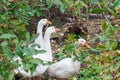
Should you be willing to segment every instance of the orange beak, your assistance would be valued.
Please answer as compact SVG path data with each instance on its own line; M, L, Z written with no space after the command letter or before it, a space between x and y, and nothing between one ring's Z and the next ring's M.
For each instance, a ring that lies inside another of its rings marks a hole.
M51 24L53 23L48 20L46 21L47 25Z
M83 46L88 47L86 48L90 48L90 47L86 41Z
M56 29L55 27L55 32L57 32L61 30L57 28Z

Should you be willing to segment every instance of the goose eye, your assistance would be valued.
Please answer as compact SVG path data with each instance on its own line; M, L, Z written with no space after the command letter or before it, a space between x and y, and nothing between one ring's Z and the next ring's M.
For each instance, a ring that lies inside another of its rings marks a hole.
M80 41L83 43L85 41Z

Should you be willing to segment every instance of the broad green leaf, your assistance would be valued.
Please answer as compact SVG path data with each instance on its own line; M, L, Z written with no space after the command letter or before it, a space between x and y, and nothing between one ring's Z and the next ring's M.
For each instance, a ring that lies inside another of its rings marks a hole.
M34 13L30 12L27 12L28 15L33 16L34 16Z
M119 4L120 0L115 0L113 3L112 7L111 8L113 11L118 4Z
M94 34L101 40L99 41L105 41L106 40L106 36L102 36L98 34Z
M114 10L111 9L107 7L107 10L112 14L114 14Z
M108 0L103 0L103 1L106 7L107 5L108 7Z
M59 5L63 5L63 2L60 0L56 0L56 3Z
M63 14L65 10L65 4L60 0L56 0L56 3L60 6L60 10Z
M31 53L30 49L34 50L33 49L33 48L24 47L23 52L23 54L24 52L26 56L31 55L32 55L32 51Z
M107 26L106 21L103 21L102 24L102 29L103 33L106 33L106 31L108 27L108 24Z
M2 45L3 47L8 45L9 44L5 41L1 43L1 47Z
M33 64L41 64L43 61L40 59L31 59L29 62Z
M17 36L13 34L8 34L10 33L6 34L2 34L0 37L0 38L4 39L8 39L15 38Z
M99 4L99 0L90 0L90 2L95 4Z
M42 13L37 10L36 13L39 18L42 14Z
M61 6L60 9L60 10L63 14L65 12L65 8Z
M13 60L12 59L11 63L13 66L18 67L19 67L19 66L18 62L17 62Z
M113 50L117 47L118 43L119 42L112 42L111 45L112 50Z
M106 46L104 45L98 45L97 48L101 50L106 50Z
M51 8L53 4L53 0L46 0L46 2L48 6L48 8Z
M116 32L114 27L113 26L109 26L108 29L107 35L109 36L113 36L115 32Z
M30 33L28 31L25 36L26 36L26 40L29 41L30 39Z
M13 43L17 44L18 42L19 44L19 40L17 38L13 40Z
M101 13L105 11L105 9L103 8L94 8L96 9L91 9L91 12L97 13Z
M63 56L63 53L58 53L54 56L57 58L59 58Z
M3 49L4 54L5 54L11 59L13 59L14 56L13 53L9 48L10 47L4 46Z
M47 51L45 50L37 50L37 53L45 53Z
M14 76L14 71L12 71L9 73L8 80L13 80Z
M23 53L24 55L23 48L22 47L18 45L17 47L16 45L16 49L15 54L16 54L21 58L23 59Z
M84 1L80 1L80 4L84 7L88 7L87 4L86 5Z

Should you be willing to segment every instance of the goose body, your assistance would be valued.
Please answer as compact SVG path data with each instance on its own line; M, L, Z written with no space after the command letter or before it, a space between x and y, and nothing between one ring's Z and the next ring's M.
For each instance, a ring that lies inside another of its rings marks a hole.
M75 56L70 57L72 58L68 58L62 59L62 60L55 63L54 63L48 67L47 71L49 75L49 76L59 79L66 79L71 77L75 75L80 69L80 62L78 60L74 61ZM83 45L89 47L89 46L84 39L80 39L79 38L78 43Z
M66 59L62 59L61 61L55 63L50 66L49 66L48 70L47 70L50 76L56 78L60 79L64 79L68 78L72 76L80 70L80 63L77 61L73 61L73 59L71 58L64 58Z
M50 35L58 30L58 29L53 26L46 29L48 30L45 31L44 44L45 42L44 49L45 51L46 49L46 52L42 54L39 54L33 55L33 58L35 58L43 60L45 64L46 63L52 61L52 53L50 41ZM21 74L25 77L31 77L38 76L42 76L42 75L46 70L48 67L48 65L45 65L39 64L36 69L34 73L32 75L30 71L26 72L21 64L21 67L18 68L18 70L20 73Z
M47 30L45 31L44 42L44 50L46 50L46 52L42 54L33 55L33 58L39 58L45 62L45 63L50 62L52 62L52 53L50 39L50 35L55 32L59 31L60 30L56 28L54 26L47 28ZM47 69L49 65L44 65L44 66L40 64L41 65L38 65L34 74L32 75L42 75Z
M44 25L52 24L48 19L42 19L38 22L38 25L37 25L37 34L38 34L38 37L35 39L35 42L31 44L30 43L28 47L30 48L33 44L37 44L40 45L40 48L37 47L34 47L34 49L39 50L43 49L44 46L44 42L43 41L42 29L43 29ZM18 61L18 62L22 66L17 69L14 70L14 73L17 74L19 71L23 71L23 73L21 72L24 75L25 72L24 72L24 70L23 70L22 59L19 56L18 57L15 57L13 58L14 61ZM28 76L28 74L26 73L25 76ZM24 53L24 55L27 53ZM18 71L18 70L20 70ZM26 74L27 74L27 75Z

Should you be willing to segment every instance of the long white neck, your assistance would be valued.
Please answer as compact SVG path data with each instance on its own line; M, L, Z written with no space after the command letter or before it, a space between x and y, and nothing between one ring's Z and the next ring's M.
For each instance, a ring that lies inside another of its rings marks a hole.
M37 30L37 34L39 34L37 38L35 39L35 43L40 45L42 50L44 46L43 40L43 36L42 33L43 25L39 23L38 22Z
M53 34L46 31L45 33L44 40L44 49L46 50L46 54L45 52L46 56L49 56L49 59L53 60L52 59L52 53L50 40L50 35Z

